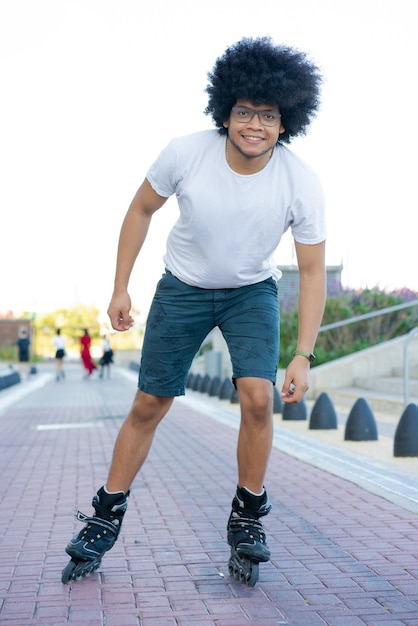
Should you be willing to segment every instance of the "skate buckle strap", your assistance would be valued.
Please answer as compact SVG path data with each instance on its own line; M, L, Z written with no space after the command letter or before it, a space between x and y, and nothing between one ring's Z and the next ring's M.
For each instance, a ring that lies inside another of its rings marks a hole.
M119 520L115 519L114 523L108 521L100 518L96 516L90 516L92 517L87 516L80 511L78 511L76 516L78 520L85 523L89 525L93 525L98 526L116 535L118 535L120 525Z
M262 522L252 516L243 515L233 512L229 524L231 532L236 532L242 530L249 534L250 537L254 538L262 543L265 543L265 533L264 528Z
M116 518L121 522L127 507L129 494L129 490L126 495L117 499L113 504L109 503L105 506L103 505L99 496L100 491L92 498L92 505L95 510L97 515L101 518L113 522Z
M260 506L257 510L252 509L245 505L244 500L241 499L237 493L234 498L232 504L232 509L240 515L258 519L267 515L270 511L272 507L271 503L267 498L265 503Z

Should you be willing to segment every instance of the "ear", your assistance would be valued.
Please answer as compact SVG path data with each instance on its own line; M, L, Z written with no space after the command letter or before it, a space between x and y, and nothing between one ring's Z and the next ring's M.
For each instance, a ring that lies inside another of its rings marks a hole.
M229 119L225 120L223 123L223 127L225 128L229 128Z

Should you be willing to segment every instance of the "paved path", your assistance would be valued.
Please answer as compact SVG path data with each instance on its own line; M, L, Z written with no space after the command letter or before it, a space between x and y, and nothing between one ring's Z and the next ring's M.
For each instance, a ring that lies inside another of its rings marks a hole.
M115 436L128 409L135 389L134 374L115 369L110 380L82 380L79 366L68 367L66 380L56 383L51 368L45 367L31 381L0 392L1 502L0 531L0 626L57 626L68 624L83 626L305 626L418 626L418 505L415 496L418 480L400 468L362 456L365 475L374 467L374 480L358 485L358 468L347 476L347 448L278 425L267 481L273 512L264 520L273 559L260 567L260 582L252 589L229 578L225 527L236 482L235 450L238 410L194 393L176 402L157 432L152 450L141 474L135 480L120 539L103 560L100 570L86 579L64 586L59 577L68 560L63 547L82 525L73 518L77 508L89 514L92 495L105 479ZM393 497L386 481L388 472L397 475L399 496ZM404 491L402 476L411 480Z

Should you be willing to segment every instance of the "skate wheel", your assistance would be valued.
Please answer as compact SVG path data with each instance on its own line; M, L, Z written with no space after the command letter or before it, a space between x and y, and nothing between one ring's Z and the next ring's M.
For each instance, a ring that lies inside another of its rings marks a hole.
M246 577L246 581L245 581L248 586L254 586L258 580L259 576L259 564L257 563L252 563L250 567L250 571L248 572Z
M73 577L73 573L77 565L75 561L71 560L70 560L66 567L63 569L62 573L62 577L61 579L63 584L66 584L71 581Z
M82 561L75 561L72 559L67 565L64 569L62 573L62 583L66 584L72 580L77 581L83 578L88 576L95 571L100 567L101 561L86 562Z
M246 559L239 562L231 558L228 564L229 574L238 581L246 584L251 587L255 585L258 580L259 576L259 563Z

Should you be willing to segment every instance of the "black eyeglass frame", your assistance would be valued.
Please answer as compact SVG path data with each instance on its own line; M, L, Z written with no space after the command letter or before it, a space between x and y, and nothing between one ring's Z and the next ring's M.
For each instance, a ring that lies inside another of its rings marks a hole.
M281 114L270 110L255 110L248 107L242 106L235 106L231 108L231 113L237 114L240 111L252 114L250 118L246 120L240 120L238 116L234 114L234 119L239 123L250 123L253 119L255 115L258 115L259 121L263 126L272 127L276 126L278 122L281 118ZM273 120L271 124L267 123L261 119L261 114L268 114L272 116Z

